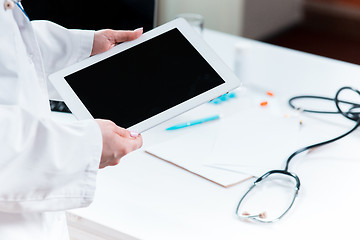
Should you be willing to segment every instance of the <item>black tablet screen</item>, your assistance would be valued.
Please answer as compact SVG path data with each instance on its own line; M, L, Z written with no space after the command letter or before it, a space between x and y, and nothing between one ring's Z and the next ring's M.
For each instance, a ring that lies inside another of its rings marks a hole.
M65 78L71 87L87 108L94 118L99 118L112 120L121 127L127 128L211 89L224 83L222 79L217 73L177 29L174 29L102 61L70 75Z

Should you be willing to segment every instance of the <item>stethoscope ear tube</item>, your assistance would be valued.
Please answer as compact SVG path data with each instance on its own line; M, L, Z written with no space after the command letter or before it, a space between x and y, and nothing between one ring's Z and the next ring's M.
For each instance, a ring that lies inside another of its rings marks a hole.
M355 109L360 109L360 105L355 103L352 103L353 106L346 112L342 111L340 104L342 101L339 100L339 96L342 91L346 90L350 90L356 93L360 96L360 91L351 87L346 86L339 89L336 94L334 99L336 107L339 113L343 115L345 117L349 119L354 121L358 121L360 118L360 114L352 111Z

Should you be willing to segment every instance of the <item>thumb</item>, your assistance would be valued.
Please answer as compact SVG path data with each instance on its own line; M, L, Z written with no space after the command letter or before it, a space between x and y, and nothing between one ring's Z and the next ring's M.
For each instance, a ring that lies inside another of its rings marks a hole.
M134 40L141 36L143 32L143 28L139 28L133 31L114 31L114 38L117 44L118 43Z

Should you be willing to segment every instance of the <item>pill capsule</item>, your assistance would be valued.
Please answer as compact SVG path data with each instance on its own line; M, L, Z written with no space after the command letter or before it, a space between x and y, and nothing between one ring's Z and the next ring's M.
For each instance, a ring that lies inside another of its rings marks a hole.
M266 94L269 96L273 97L274 95L275 94L271 91L267 91Z
M268 105L268 102L266 101L264 101L260 103L260 106L264 107Z

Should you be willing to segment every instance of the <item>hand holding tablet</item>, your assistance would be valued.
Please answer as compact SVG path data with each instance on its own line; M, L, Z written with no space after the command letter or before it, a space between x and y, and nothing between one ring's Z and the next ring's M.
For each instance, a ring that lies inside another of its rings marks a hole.
M101 159L99 166L100 169L109 166L114 166L119 163L121 158L132 151L136 150L142 146L142 138L139 134L131 132L116 125L116 124L109 120L96 119L96 121L99 126L102 135L103 145Z
M182 19L177 19L144 34L139 38L133 41L123 43L102 54L96 55L51 75L49 78L72 112L79 119L88 119L95 118L110 119L120 126L140 133L188 110L217 97L239 86L240 82L228 67L219 58L197 33Z

